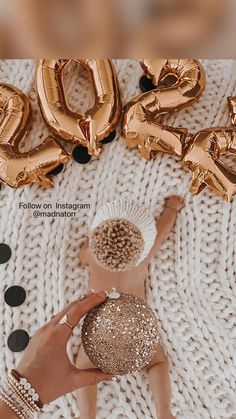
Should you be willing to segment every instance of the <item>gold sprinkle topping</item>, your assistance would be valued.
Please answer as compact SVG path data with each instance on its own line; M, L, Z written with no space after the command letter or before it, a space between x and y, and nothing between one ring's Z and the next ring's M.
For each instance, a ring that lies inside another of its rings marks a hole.
M111 219L113 220L108 220L98 226L93 231L90 240L90 248L98 264L106 269L110 271L124 271L133 267L138 260L144 247L144 241L141 232L134 224L127 220L123 219Z

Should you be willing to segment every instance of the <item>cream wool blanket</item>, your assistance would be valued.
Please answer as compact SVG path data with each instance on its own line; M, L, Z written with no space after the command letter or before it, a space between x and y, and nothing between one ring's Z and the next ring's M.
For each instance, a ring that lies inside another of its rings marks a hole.
M174 229L151 264L147 284L147 300L155 310L159 320L163 345L169 357L172 387L173 411L179 419L236 419L236 352L235 348L236 326L236 198L230 205L207 189L200 196L193 198L188 191L191 175L176 157L160 154L150 162L143 160L136 150L129 151L120 135L120 127L117 127L117 140L105 146L99 159L82 166L71 160L65 166L64 172L55 177L55 187L45 190L35 185L14 191L3 184L0 191L0 240L12 248L12 257L7 265L0 265L0 376L15 365L20 356L9 351L6 344L7 338L12 331L22 327L31 335L55 313L85 292L88 272L79 265L78 250L88 233L88 228L98 207L108 201L121 197L131 198L150 209L157 218L161 214L166 196L175 193L182 194L186 200L186 206L179 215ZM206 89L199 101L192 106L166 118L169 125L188 127L191 133L210 126L230 125L227 109L227 96L236 94L236 62L230 61L203 61L207 77ZM155 411L146 377L140 373L120 378L117 383L99 384L98 418L121 419L155 419ZM34 84L34 62L25 60L0 61L0 81L13 84L28 94L33 106L33 125L25 143L25 150L41 142L48 132L38 109ZM45 203L90 203L90 210L80 210L75 218L34 219L31 210L19 209L19 203L40 202ZM66 80L69 103L77 109L86 109L93 100L86 74L72 64ZM138 84L142 71L137 61L115 60L124 104L140 92ZM70 395L58 400L45 408L40 418L51 419L62 418L69 419L79 415L74 396ZM4 289L14 284L23 286L27 292L26 302L20 307L12 309L4 303ZM71 352L77 353L79 342L80 329L74 333L70 346Z

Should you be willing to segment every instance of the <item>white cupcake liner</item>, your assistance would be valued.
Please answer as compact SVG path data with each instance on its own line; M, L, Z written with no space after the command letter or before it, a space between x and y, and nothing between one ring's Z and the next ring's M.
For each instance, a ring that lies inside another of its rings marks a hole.
M135 203L126 199L119 199L114 201L107 203L100 208L97 213L93 221L91 228L93 230L99 225L110 219L125 219L133 223L141 232L143 237L144 243L144 247L142 252L138 260L134 266L136 266L142 262L146 258L150 251L154 243L156 236L157 232L155 220L154 218L146 208L141 207Z

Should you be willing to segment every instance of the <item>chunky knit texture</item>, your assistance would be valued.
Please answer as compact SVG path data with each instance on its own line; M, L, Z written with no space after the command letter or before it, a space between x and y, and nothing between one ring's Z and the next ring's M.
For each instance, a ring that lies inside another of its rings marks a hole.
M35 185L14 191L2 185L0 192L0 241L9 244L13 254L8 264L0 266L0 375L14 366L20 355L9 352L6 343L8 335L15 329L22 328L33 334L37 328L68 303L83 294L86 288L87 272L80 265L78 255L79 248L88 234L88 228L98 208L106 202L120 197L133 199L150 209L157 218L161 214L166 196L175 193L182 194L186 200L186 206L179 215L174 229L151 264L147 284L147 300L155 310L159 319L162 342L169 358L173 396L173 411L179 419L236 419L236 352L235 348L236 320L235 272L236 268L236 197L230 205L207 189L200 196L193 198L188 191L191 175L175 157L160 154L151 162L143 160L136 150L128 151L117 127L117 140L105 146L100 158L82 167L72 160L67 163L64 172L55 177L55 188L44 190ZM192 133L205 127L230 125L227 110L227 96L236 94L236 63L232 61L203 61L207 76L206 90L198 103L165 119L171 125L187 127ZM154 408L146 377L138 373L119 379L118 383L99 384L98 418L121 419L155 419ZM33 123L31 131L25 142L25 149L42 141L48 132L38 109L33 81L34 75L34 61L0 61L0 81L15 84L30 96L33 107ZM19 210L19 202L55 202L90 203L90 210L80 210L76 218L34 219L31 210ZM137 61L115 61L124 104L139 93L138 81L142 71ZM85 72L80 73L71 65L71 74L66 80L69 103L77 109L86 109L92 100ZM46 407L40 418L50 419L63 418L68 419L79 415L74 396L69 394ZM5 288L14 284L21 284L27 290L27 299L23 306L13 309L6 305L3 297ZM77 353L81 334L78 328L71 340L71 353Z

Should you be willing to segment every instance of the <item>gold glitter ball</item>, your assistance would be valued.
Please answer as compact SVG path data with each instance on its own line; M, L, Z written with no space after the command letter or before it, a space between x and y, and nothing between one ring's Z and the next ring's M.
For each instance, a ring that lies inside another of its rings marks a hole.
M125 375L139 370L148 365L152 358L157 348L159 340L157 320L154 313L144 300L128 294L121 293L119 299L113 300L108 298L105 302L86 315L82 329L82 341L85 352L95 367L99 368L104 372L113 375Z

